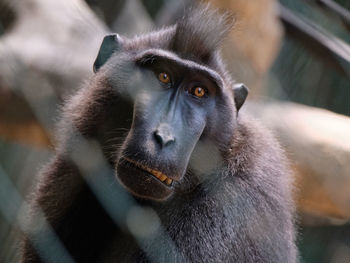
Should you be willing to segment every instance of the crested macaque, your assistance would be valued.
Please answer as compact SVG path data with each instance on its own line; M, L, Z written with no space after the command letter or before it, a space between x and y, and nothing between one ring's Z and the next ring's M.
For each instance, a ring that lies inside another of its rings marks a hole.
M281 263L296 262L297 254L295 245L294 210L292 199L292 184L283 151L270 133L240 111L248 94L247 88L231 79L220 56L220 44L232 26L230 15L222 14L208 6L198 6L189 12L176 24L153 32L131 38L111 34L104 38L93 67L94 73L88 84L80 89L65 105L60 131L61 135L54 158L42 172L39 186L34 196L32 218L41 211L49 224L60 247L74 262L250 262ZM51 239L35 228L23 241L22 262L45 262L45 245L50 246ZM96 146L102 158L87 158L83 161L76 161L94 153L89 150L76 151L84 144ZM62 257L49 254L51 262L61 262Z

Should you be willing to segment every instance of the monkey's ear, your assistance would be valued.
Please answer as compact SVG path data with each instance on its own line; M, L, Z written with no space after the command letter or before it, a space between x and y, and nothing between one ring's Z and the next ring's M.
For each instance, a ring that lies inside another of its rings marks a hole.
M239 84L235 84L233 87L234 99L236 107L237 112L237 114L239 110L244 103L248 95L248 90L246 86L244 84L240 83Z
M98 55L94 63L93 67L93 71L96 73L99 69L111 56L116 50L120 49L122 43L121 37L117 34L113 34L109 35L106 35L104 38L100 47Z

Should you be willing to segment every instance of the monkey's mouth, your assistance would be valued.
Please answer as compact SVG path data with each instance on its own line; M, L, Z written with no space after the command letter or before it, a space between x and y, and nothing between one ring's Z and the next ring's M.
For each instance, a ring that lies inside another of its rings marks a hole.
M137 197L159 201L165 201L171 196L174 191L173 180L158 170L149 167L131 159L124 157L119 159L116 171L116 175L118 179L122 186L132 194Z
M173 179L170 178L163 173L155 169L150 168L135 161L125 157L122 157L121 160L125 166L126 165L127 165L135 167L141 170L150 174L154 177L168 186L171 186L173 182Z

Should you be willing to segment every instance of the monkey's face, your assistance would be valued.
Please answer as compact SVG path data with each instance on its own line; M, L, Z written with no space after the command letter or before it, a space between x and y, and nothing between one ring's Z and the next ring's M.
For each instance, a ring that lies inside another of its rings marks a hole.
M122 146L117 163L117 176L122 185L136 196L156 200L165 200L171 195L176 187L182 183L184 175L188 169L191 156L199 141L209 137L213 130L223 129L219 127L208 127L217 123L213 118L218 118L217 105L222 106L222 79L217 73L205 67L190 61L181 59L171 53L151 51L140 54L133 60L134 65L127 64L132 70L128 70L129 86L122 89L125 97L132 101L133 107L132 125ZM226 123L232 123L233 109L227 117L221 115Z
M236 114L246 97L247 91L244 86L240 88L234 98L231 88L214 67L205 66L211 63L198 63L194 60L183 58L172 52L170 41L174 27L164 32L164 48L160 48L159 44L160 38L155 42L155 47L149 46L154 35L144 39L144 44L139 40L128 42L117 35L110 35L105 37L94 65L95 72L102 68L99 75L107 80L109 91L111 88L119 99L109 98L107 93L102 95L98 103L92 105L100 105L104 102L113 108L117 108L115 112L103 110L105 117L90 121L105 128L103 134L113 134L114 129L123 128L129 129L127 135L118 151L118 155L111 162L115 167L117 177L122 185L136 196L153 200L167 200L174 192L183 190L187 184L198 183L213 171L218 160L229 147L235 125ZM129 123L130 118L132 122L129 126L117 127L119 123ZM211 55L200 50L200 54L208 59ZM109 147L107 137L105 146ZM104 86L98 90L104 91ZM121 101L126 101L123 107Z

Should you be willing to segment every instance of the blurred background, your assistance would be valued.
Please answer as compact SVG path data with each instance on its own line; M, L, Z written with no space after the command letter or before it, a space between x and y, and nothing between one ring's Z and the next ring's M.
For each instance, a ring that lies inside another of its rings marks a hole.
M223 56L230 72L236 81L246 83L250 90L249 102L244 110L255 116L274 131L286 150L294 173L296 189L295 196L298 213L298 244L302 262L321 262L341 263L350 262L350 58L350 0L344 0L206 0L217 7L232 12L237 20L234 29L223 45ZM22 226L18 213L37 181L38 170L52 157L55 140L55 128L63 101L77 90L92 74L92 66L103 36L111 31L130 36L174 23L192 1L185 0L24 0L0 0L0 262L17 262L18 235Z

